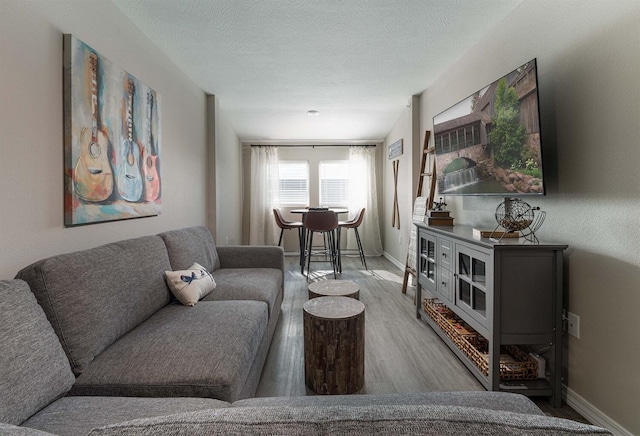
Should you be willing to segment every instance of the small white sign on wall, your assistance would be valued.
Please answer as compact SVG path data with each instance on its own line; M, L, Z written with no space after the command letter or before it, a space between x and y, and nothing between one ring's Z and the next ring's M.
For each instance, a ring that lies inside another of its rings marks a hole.
M403 139L399 139L399 140L393 143L388 146L388 159L393 159L403 154Z

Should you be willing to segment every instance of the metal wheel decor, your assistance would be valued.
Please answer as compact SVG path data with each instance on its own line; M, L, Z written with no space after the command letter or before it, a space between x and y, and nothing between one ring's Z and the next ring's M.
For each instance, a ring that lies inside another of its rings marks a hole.
M533 243L539 243L539 239L535 236L535 232L541 227L547 213L539 209L541 207L533 207L520 199L516 198L505 198L504 202L496 207L495 217L498 224L492 233L495 233L500 226L505 229L509 234L517 231L521 232L521 236L526 240ZM498 240L502 239L505 233L503 233Z

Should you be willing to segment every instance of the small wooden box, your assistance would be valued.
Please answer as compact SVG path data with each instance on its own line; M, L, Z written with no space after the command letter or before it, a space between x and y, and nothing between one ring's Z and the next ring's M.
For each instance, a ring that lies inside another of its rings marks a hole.
M429 225L436 226L453 226L454 218L449 216L451 212L447 211L435 210L430 210L425 218L425 222Z

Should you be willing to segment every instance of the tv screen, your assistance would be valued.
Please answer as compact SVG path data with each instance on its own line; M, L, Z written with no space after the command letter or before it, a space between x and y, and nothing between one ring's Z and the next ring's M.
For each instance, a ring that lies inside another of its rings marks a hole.
M440 195L502 195L509 196L532 195L544 195L544 189L536 61L533 59L434 117L434 131L437 187Z

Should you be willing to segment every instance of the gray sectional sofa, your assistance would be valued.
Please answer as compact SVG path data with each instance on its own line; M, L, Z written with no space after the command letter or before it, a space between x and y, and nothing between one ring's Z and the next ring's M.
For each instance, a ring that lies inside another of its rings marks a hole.
M76 378L69 395L81 395L156 397L205 397L228 401L251 397L255 393L280 311L283 292L284 254L280 247L216 247L209 231L203 227L192 227L150 236L121 241L82 251L53 256L23 268L15 277L27 282L57 334ZM196 261L213 274L217 288L192 308L172 301L172 295L164 279L164 271L185 270Z
M275 398L253 398L279 313L283 291L283 252L277 247L215 247L207 229L196 227L115 243L80 252L55 256L24 268L14 280L0 281L0 435L64 435L309 434L545 434L610 434L607 430L546 416L530 400L520 395L490 392L470 392ZM192 308L172 301L161 272L185 268L195 261L211 270L219 287Z

